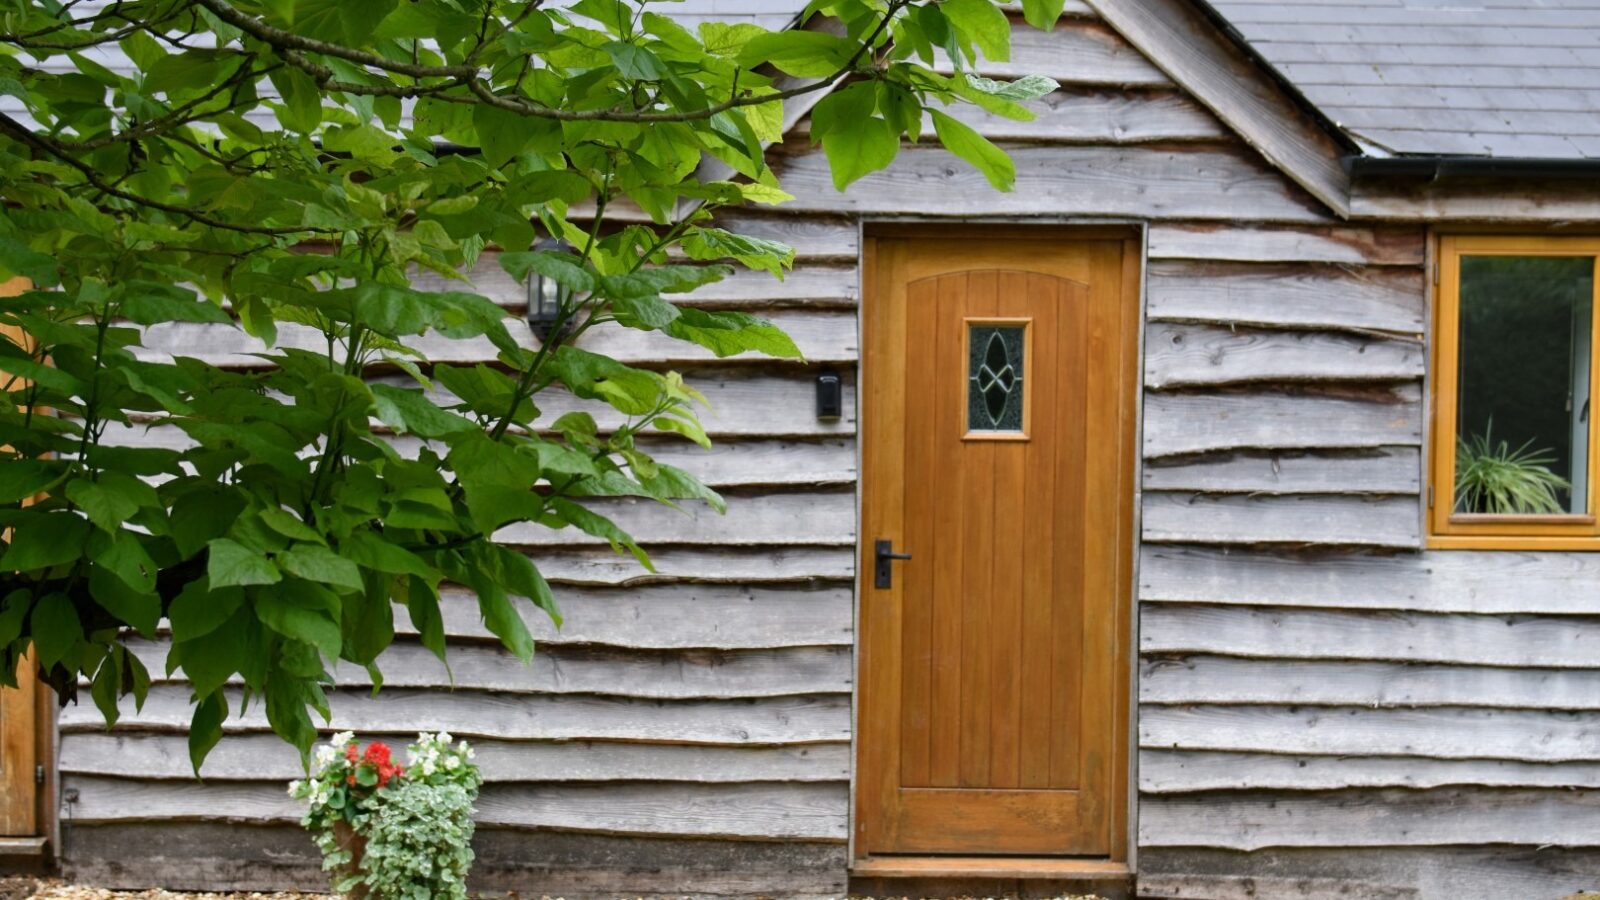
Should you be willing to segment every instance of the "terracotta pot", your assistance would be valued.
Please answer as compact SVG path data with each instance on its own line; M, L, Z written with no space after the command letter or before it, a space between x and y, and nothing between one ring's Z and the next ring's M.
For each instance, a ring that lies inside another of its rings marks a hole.
M335 824L334 834L338 847L350 853L350 860L334 870L335 883L360 872L367 840L365 836L358 833L346 822L340 821ZM369 890L366 885L357 885L342 895L349 900L365 900L369 895Z

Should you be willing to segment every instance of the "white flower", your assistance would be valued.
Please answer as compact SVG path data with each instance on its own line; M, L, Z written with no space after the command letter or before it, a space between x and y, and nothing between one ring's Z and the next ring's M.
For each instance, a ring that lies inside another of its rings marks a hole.
M330 745L318 746L315 756L318 766L324 766L333 761L339 755L339 751Z
M422 771L424 776L430 776L434 774L436 770L435 764L431 759L422 764Z
M348 744L354 741L356 735L351 731L342 731L333 735L330 741L330 746L334 748L336 752L342 752Z
M288 788L289 796L294 797L301 791L305 783L300 780L294 780L289 783Z
M447 770L453 771L461 767L461 762L459 758L455 756L451 756L445 761L445 766Z
M450 732L442 731L437 734L437 741L443 744L449 744L454 740Z

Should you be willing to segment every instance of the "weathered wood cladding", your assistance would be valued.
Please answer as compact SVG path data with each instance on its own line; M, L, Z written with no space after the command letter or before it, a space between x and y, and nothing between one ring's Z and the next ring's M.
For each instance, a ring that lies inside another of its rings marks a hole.
M460 644L453 687L440 664L405 635L383 667L391 688L372 700L358 671L335 693L336 724L376 735L443 727L476 739L486 770L480 885L579 896L693 891L705 895L843 894L851 729L860 228L864 219L1141 222L1146 229L1139 709L1139 870L1152 897L1465 900L1594 887L1600 855L1536 844L1593 845L1594 796L1570 788L1600 788L1600 664L1584 651L1600 634L1600 555L1421 552L1424 333L1427 319L1424 227L1397 222L1341 224L1076 2L1053 36L1019 30L1015 71L1045 71L1064 83L1026 124L963 110L960 116L1013 151L1018 190L1004 195L926 140L840 196L802 122L774 157L794 204L737 216L728 227L793 243L799 262L785 281L743 274L695 293L687 303L766 314L796 334L806 362L713 358L689 348L619 329L593 333L591 347L652 368L681 368L707 395L714 452L659 444L660 457L697 472L732 498L726 518L639 507L621 517L652 545L656 574L577 535L517 533L559 591L568 621L559 632L529 608L541 655L525 670L494 648L469 596L452 592L445 624ZM108 735L89 708L64 713L61 771L79 801L68 810L67 868L105 883L146 884L158 867L116 860L159 825L207 847L226 841L271 848L254 868L194 851L186 887L257 887L320 883L279 785L299 769L255 713L233 724L198 786L188 779L183 686L167 681ZM256 365L249 342L177 326L152 335L152 352L187 352L226 365ZM845 375L845 416L825 424L812 416L812 379L823 364ZM517 313L523 291L487 259L476 273L476 287ZM434 361L488 361L486 344L427 342ZM129 429L118 441L181 445L181 433ZM541 404L552 417L571 406L554 395Z

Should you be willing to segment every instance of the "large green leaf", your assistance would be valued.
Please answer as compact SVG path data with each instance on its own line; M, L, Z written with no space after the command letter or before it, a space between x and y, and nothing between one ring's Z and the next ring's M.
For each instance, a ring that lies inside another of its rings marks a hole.
M932 111L935 128L941 142L946 148L976 168L997 190L1010 191L1014 188L1015 172L1014 164L1005 153L969 126L941 112Z
M82 628L79 617L70 599L62 593L51 593L41 598L34 606L30 620L31 631L40 668L48 670L64 660L77 644L82 636Z
M211 586L215 588L238 586L270 584L280 581L282 576L278 569L266 555L227 538L219 538L209 542L207 572Z
M993 0L943 0L940 9L951 23L969 36L986 58L995 61L1008 61L1010 57L1011 25L1005 14Z
M453 434L478 430L478 426L470 420L436 405L422 392L392 387L387 385L374 385L372 388L376 417L400 433L414 433L422 437L437 438Z
M846 39L820 32L792 30L753 36L745 41L736 58L739 64L746 67L768 64L787 74L803 77L818 78L832 75L847 65L858 49L858 45Z
M277 555L276 560L283 571L307 580L353 590L360 590L363 585L359 569L355 563L324 546L316 544L297 544Z
M74 561L83 555L90 527L86 519L70 512L53 512L44 514L29 515L14 526L9 545L0 563L6 570L26 572L42 570Z

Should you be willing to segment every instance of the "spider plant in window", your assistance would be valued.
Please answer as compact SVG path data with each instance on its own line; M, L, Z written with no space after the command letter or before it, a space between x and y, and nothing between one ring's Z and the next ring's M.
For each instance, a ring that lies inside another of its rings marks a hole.
M1559 514L1566 512L1559 499L1559 493L1570 489L1570 483L1550 470L1549 466L1556 461L1553 451L1545 448L1533 449L1531 439L1513 450L1506 440L1495 441L1491 436L1492 422L1482 434L1458 440L1456 459L1455 492L1455 510L1465 513L1516 515Z

